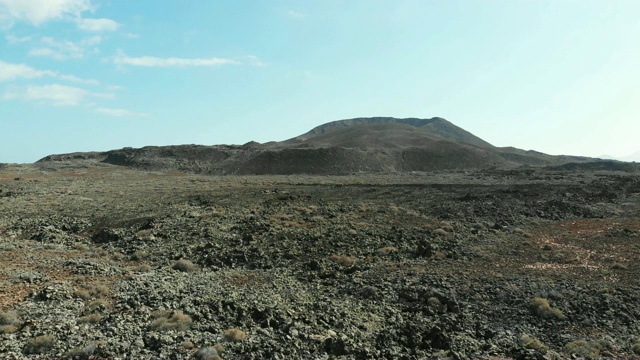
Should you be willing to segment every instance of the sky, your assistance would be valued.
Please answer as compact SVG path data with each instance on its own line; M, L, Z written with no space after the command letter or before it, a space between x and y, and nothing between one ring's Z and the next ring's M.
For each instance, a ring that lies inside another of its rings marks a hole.
M380 116L429 118L439 116L497 146L512 146L555 154L623 157L640 151L640 0L625 0L139 0L0 0L0 162L20 163L33 162L49 154L173 144L237 144L286 140L329 121L359 117Z

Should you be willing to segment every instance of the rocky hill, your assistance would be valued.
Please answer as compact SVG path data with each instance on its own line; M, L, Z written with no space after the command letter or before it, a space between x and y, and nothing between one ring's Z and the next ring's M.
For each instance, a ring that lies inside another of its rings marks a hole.
M583 157L563 156L552 156L534 151L527 151L514 148L498 148L444 119L436 117L431 119L374 117L335 121L319 126L304 134L282 142L271 142L263 144L252 142L242 145L184 145L159 147L153 146L136 149L128 148L103 152L79 153L47 156L37 162L41 164L50 164L76 162L98 162L154 171L179 171L203 174L349 174L362 172L373 173L500 168L511 168L521 166L557 166L569 163L581 163L597 160Z

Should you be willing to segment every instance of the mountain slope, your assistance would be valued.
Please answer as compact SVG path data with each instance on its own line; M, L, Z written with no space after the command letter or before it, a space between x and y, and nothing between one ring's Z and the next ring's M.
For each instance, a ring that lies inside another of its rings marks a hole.
M412 118L399 119L387 117L375 117L373 118L359 118L335 121L319 126L304 134L288 140L283 143L290 145L300 145L307 144L331 146L372 147L381 147L380 140L384 140L382 145L395 147L418 146L422 145L421 141L427 142L446 139L452 141L461 142L482 147L492 148L493 146L487 142L441 118L422 119Z
M498 148L441 118L421 119L414 118L400 119L385 117L361 118L336 121L319 126L304 134L285 141L262 144L251 142L244 145L225 145L205 146L201 145L151 146L137 149L131 148L101 152L52 155L44 158L38 163L101 163L157 171L178 171L207 174L349 174L360 172L374 173L499 168L511 168L521 166L554 166L570 163L580 163L595 160L583 157L553 156L534 151L527 151L509 147Z

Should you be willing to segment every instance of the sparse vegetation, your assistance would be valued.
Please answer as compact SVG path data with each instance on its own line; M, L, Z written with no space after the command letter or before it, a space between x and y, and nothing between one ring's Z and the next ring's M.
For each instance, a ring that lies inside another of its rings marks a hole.
M140 261L145 260L149 256L148 252L147 252L143 250L137 250L139 251L135 251L133 255L131 257L132 260L136 261Z
M89 345L76 347L72 349L65 353L64 358L78 360L86 360L90 359L92 355L96 352L98 346L94 343L90 343Z
M389 247L384 247L377 250L378 255L385 256L398 251L399 250L395 247L387 246Z
M82 285L80 289L79 289L74 292L74 296L75 296L84 300L88 300L101 297L107 296L109 293L109 288L105 285L100 284L98 285Z
M182 272L193 272L198 270L198 267L190 261L185 259L181 259L174 263L172 267L172 269Z
M48 352L55 346L55 338L51 335L41 335L30 340L25 347L24 352L26 354L40 354Z
M449 234L448 233L445 229L441 228L437 228L439 229L434 230L434 234L439 237L445 237Z
M547 350L550 348L547 346L538 339L534 337L527 335L523 335L521 339L521 342L522 346L528 349L541 350Z
M218 351L213 347L205 347L198 350L198 351L194 353L193 358L195 360L222 360L222 359L219 355Z
M561 310L557 308L551 307L547 299L538 297L532 299L531 304L533 310L535 314L541 317L548 318L565 319L566 317Z
M183 331L189 328L192 324L192 320L190 316L185 314L181 311L174 311L162 309L152 312L151 317L153 320L150 326L151 329L157 331Z
M350 267L354 265L356 261L356 259L352 257L345 255L331 255L330 260L339 265L347 267Z
M437 297L429 297L427 300L427 305L432 314L437 314L443 312L445 309L445 307Z
M6 312L0 312L0 325L14 325L20 323L20 320L17 312L15 311L10 311Z
M0 334L9 334L18 331L18 327L15 325L0 325Z
M18 326L21 322L17 312L13 311L6 312L0 312L0 334L6 334L13 333L18 331Z
M107 309L111 307L111 303L108 300L104 299L97 299L92 301L87 304L87 309L92 310L103 310Z
M231 342L239 342L245 340L247 336L245 332L241 330L236 328L231 328L233 329L229 329L224 332L224 337L226 341Z
M132 268L132 272L133 271L137 273L142 273L151 271L152 267L149 265L145 264L141 264Z
M566 344L564 348L565 353L581 356L589 359L598 358L602 350L602 344L595 342L591 342L581 339Z
M98 313L93 313L79 318L77 322L83 324L88 323L97 323L101 321L102 319L102 315Z

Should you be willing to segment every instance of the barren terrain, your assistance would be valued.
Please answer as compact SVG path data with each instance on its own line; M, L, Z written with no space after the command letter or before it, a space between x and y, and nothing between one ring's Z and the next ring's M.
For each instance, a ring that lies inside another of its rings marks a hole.
M586 357L633 358L640 349L640 297L638 256L640 249L640 176L630 173L535 170L486 170L376 175L319 176L210 176L141 171L106 164L85 166L54 167L44 164L4 166L0 173L0 357L10 359L90 358L123 359L290 359L559 358Z

